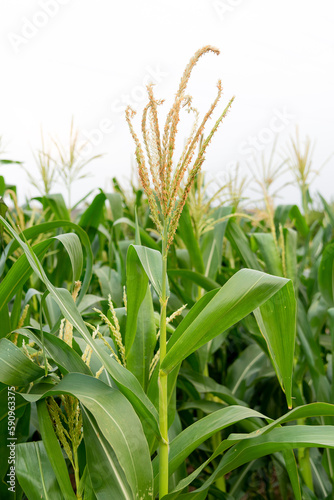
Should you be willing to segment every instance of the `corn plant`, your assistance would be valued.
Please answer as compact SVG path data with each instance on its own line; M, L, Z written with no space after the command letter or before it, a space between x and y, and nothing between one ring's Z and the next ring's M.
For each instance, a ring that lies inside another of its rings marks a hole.
M236 206L206 206L207 219L198 226L191 203L207 203L202 192L196 194L196 176L200 173L207 147L230 108L230 101L205 137L205 126L220 101L222 90L220 81L216 98L202 121L185 89L198 59L209 52L219 55L218 49L208 46L196 52L186 68L161 134L157 107L162 104L148 85L148 102L141 121L142 142L136 133L131 108L125 113L136 148L135 152L142 189L135 195L135 210L124 202L124 194L99 192L88 207L79 210L74 223L61 196L43 196L39 224L28 226L28 207L22 211L22 231L13 228L11 210L0 219L8 239L0 258L0 382L2 453L6 457L7 406L8 386L16 395L16 498L140 499L243 498L245 477L255 472L262 458L271 455L272 470L278 475L280 498L324 498L333 492L334 410L331 379L332 365L324 358L322 348L328 355L333 345L333 260L332 239L334 216L331 207L323 200L326 217L310 228L297 206L279 206L271 211L271 222L255 225L251 213L236 213ZM175 160L178 122L182 111L193 113L195 122L179 159ZM0 498L8 498L7 463L1 462ZM319 276L312 272L314 261L319 267ZM149 209L151 221L143 214Z

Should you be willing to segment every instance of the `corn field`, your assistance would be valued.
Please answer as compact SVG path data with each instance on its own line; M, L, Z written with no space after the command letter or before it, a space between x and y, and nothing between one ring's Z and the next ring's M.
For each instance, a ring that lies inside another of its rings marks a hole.
M137 172L129 188L125 189L115 177L111 189L86 194L75 206L71 201L71 187L99 157L82 160L73 123L69 145L65 149L56 143L57 159L43 145L35 157L40 177L29 176L40 195L23 203L18 200L16 186L6 184L5 176L0 177L1 250L0 261L0 297L1 499L167 500L328 499L334 495L334 388L332 355L334 344L334 207L319 194L314 195L311 189L314 176L311 142L302 143L298 134L292 138L283 160L276 160L275 144L270 159L264 158L253 180L257 199L251 202L244 193L248 183L238 171L212 194L204 172L206 148L228 127L228 113L233 113L233 97L222 104L222 82L217 82L217 96L204 116L186 90L193 69L202 57L218 55L220 50L207 45L195 53L186 67L164 125L160 113L159 88L147 85L147 104L138 118L130 107L126 113ZM289 171L300 192L300 202L293 205L279 204L275 186L282 172ZM179 155L177 145L179 122L186 113L194 122ZM67 196L52 193L56 175L62 180ZM18 170L25 166L2 157L0 162Z

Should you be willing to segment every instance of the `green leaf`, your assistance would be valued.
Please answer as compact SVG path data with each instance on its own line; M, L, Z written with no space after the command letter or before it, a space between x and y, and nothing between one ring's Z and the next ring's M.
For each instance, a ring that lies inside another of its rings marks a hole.
M231 390L232 394L242 399L245 392L254 379L256 375L263 366L263 360L265 359L265 355L262 349L256 344L251 344L245 349L229 367L227 373L226 384Z
M303 237L307 236L309 232L309 228L306 221L305 217L301 213L299 207L296 205L278 205L275 211L274 221L277 228L280 223L283 227L285 224L288 217L294 223L296 228Z
M295 426L289 426L282 428L275 428L270 432L251 439L246 439L236 444L231 440L232 447L224 456L219 465L209 480L211 484L216 478L228 473L246 463L250 461L279 451L297 448L317 447L328 448L334 448L334 426L312 426L310 432L310 426L297 425ZM208 480L204 486L208 486Z
M162 500L173 500L177 498L180 500L205 500L207 497L208 491L208 487L207 489L200 491L194 491L187 493L183 494L175 493L177 494L172 493L164 496L163 495Z
M227 404L232 405L239 405L246 406L246 403L236 397L229 388L217 383L216 381L209 377L203 375L192 370L182 368L180 372L180 377L183 377L194 386L195 389L201 394L211 394L218 397ZM198 402L190 403L190 404L194 405Z
M74 233L69 233L65 234L61 234L54 237L59 240L64 246L70 258L72 266L73 277L73 281L79 280L81 276L83 265L83 256L82 249L79 237Z
M145 230L140 227L139 229L141 242L146 247L159 251L160 249L159 245L156 242ZM123 217L120 217L122 218L116 220L113 225L113 227L114 227L120 224L126 224L130 227L135 231L136 230L136 226L134 222L127 218Z
M186 269L168 269L168 275L172 278L176 277L185 278L190 280L199 286L207 291L210 291L221 287L218 283L211 279L197 272Z
M202 253L199 246L198 240L194 233L188 205L186 203L181 214L177 231L177 233L181 238L185 245L189 253L190 258L193 266L199 274L204 274L205 271Z
M268 419L262 414L246 407L230 406L229 407L218 410L203 418L188 427L172 440L170 444L169 459L169 476L173 473L197 447L217 432L244 419L254 417ZM154 479L155 487L158 485L159 469L159 457L157 456L153 462Z
M137 320L140 307L147 293L148 282L148 278L141 264L136 251L133 245L130 245L127 254L126 274L127 284L127 316L125 340L125 347L127 354L130 350L135 338L137 330Z
M296 325L296 304L294 290L292 281L288 281L285 286L280 289L271 297L262 304L260 308L255 310L254 313L261 332L266 341L271 359L281 386L286 396L288 407L292 409L292 379L295 339Z
M37 403L37 409L39 425L39 431L41 435L45 449L48 455L48 457L60 487L62 493L67 500L74 499L76 498L70 480L65 460L63 456L62 451L55 433L53 427L47 408L45 400L42 400ZM42 461L42 467L44 464Z
M183 332L178 326L168 344L168 352L160 367L164 372L168 373L180 362L201 346L239 321L274 295L283 287L283 291L278 295L279 299L276 304L277 310L284 310L286 317L295 320L294 297L287 288L288 280L268 275L257 271L244 269L235 274L215 295L187 328ZM291 384L291 376L288 372L290 357L286 363L283 359L278 359L281 355L281 349L276 353L276 347L281 347L282 341L275 339L275 343L271 347L277 362L284 365L284 382ZM285 339L290 347L295 336L293 327L294 322L288 333L292 338ZM291 394L291 387L285 387L287 395ZM293 300L290 305L286 302L286 298ZM266 312L268 308L263 311L267 321Z
M156 330L154 312L152 298L149 286L147 285L147 289L145 297L140 306L137 317L136 332L130 351L129 349L126 356L127 364L127 369L131 371L137 378L145 390L149 380L149 376L150 366L156 343ZM128 316L132 311L128 309Z
M136 410L158 436L160 436L158 424L158 415L154 406L147 397L135 376L114 360L101 348L97 344L92 338L70 294L67 290L54 287L47 277L40 263L28 245L22 241L18 235L4 219L0 217L0 219L20 245L24 251L32 268L44 283L55 301L58 305L63 315L73 326L98 356L108 373L112 376L120 390L129 400L133 405Z
M44 445L42 441L17 444L16 449L16 475L21 486L27 497L32 500L36 499L51 500L63 500L64 497L60 489L55 475L47 455Z
M315 403L294 409L271 423L249 434L231 434L228 439L222 441L210 458L207 460L186 478L181 481L173 491L180 492L193 481L210 462L229 448L232 448L228 453L224 455L218 467L211 476L198 491L201 491L210 486L216 479L237 467L257 458L279 451L290 450L294 448L313 446L327 447L326 435L326 431L324 426L317 427L319 435L323 435L323 440L321 444L318 443L318 436L312 436L313 430L317 426L303 426L297 425L280 428L276 428L281 424L302 418L333 415L334 411L334 406L326 403ZM239 465L235 465L231 467L231 462L230 458L234 456L238 459L238 453L232 453L240 448L247 450L248 443L252 447L252 442L256 444L256 448L260 456L254 456L250 455L246 457L240 453L242 459ZM262 454L261 445L267 441L270 442L271 438L274 444L273 449ZM283 431L283 440L278 439L272 432ZM333 442L334 444L334 427L330 426L331 432ZM286 429L291 437L290 441L284 432ZM225 465L232 468L223 469ZM265 440L259 442L263 436Z
M135 498L142 495L146 498L152 498L153 488L153 476L150 456L147 442L139 419L127 399L116 389L110 387L97 379L87 375L70 373L65 376L59 384L46 392L41 397L46 397L59 394L69 394L74 396L92 413L101 432L112 448L126 476ZM26 399L32 401L40 399L41 395L25 394Z
M122 291L121 278L119 274L113 269L106 265L101 267L94 267L94 273L98 276L103 298L107 299L108 295L111 295L111 299L116 305L116 307L121 307L122 303Z
M234 440L247 439L254 438L259 436L272 430L273 428L283 424L289 422L296 420L322 416L334 416L334 404L324 403L312 403L307 405L301 406L291 410L286 414L273 421L269 424L254 432L246 435L244 434L232 434L228 439Z
M328 245L324 249L319 268L318 273L318 280L319 288L329 307L334 307L334 241Z
M50 194L43 196L42 201L44 209L49 206L51 209L56 219L70 221L71 218L63 197L59 192L58 194Z
M133 246L144 269L148 277L158 296L161 297L162 293L162 256L160 252L143 246L137 245L133 245ZM169 291L168 280L166 280L166 293L168 297L170 293Z
M235 221L231 219L227 227L226 232L226 236L237 253L241 255L242 258L246 264L249 268L261 271L261 267L255 255L251 249L249 242L246 236L239 225Z
M28 358L19 348L6 338L2 338L0 341L0 382L10 386L24 386L37 379L44 376L44 370Z
M122 198L120 194L115 192L113 193L105 193L105 195L110 205L111 210L112 214L112 219L114 222L119 219L123 217L123 207Z
M107 440L104 436L97 424L92 414L84 408L82 408L84 430L85 434L85 445L88 469L93 489L98 500L103 499L107 500L110 499L131 500L135 498L127 481L126 476L118 461L115 453Z
M85 231L79 226L69 221L60 220L39 224L25 229L22 233L27 240L37 237L44 233L48 233L57 229L62 229L69 228L75 231L78 235L86 253L85 266L86 268L80 292L76 302L78 306L86 293L92 276L93 256L89 239ZM22 241L20 238L18 240L14 235L13 230L1 216L0 221L4 224L15 239L9 243L0 258L0 274L2 274L5 264L6 259L19 247ZM44 247L44 254L47 248L42 245L47 245L44 241L32 247L38 258L40 258L39 251L43 252ZM20 277L19 271L17 271L12 281L16 283ZM2 305L2 301L0 299L0 309ZM52 241L51 238L45 241ZM24 267L24 271L26 271L26 267ZM15 283L15 291L17 287Z
M3 217L5 217L8 210L8 207L4 201L2 197L4 193L5 187L4 180L2 176L0 178L2 186L0 188L0 215ZM3 228L1 225L0 230L0 240L2 243Z
M6 274L6 275L0 285L0 310L2 310L14 296L17 291L22 287L32 273L33 271L25 255L21 255ZM33 248L38 258L42 258L52 243L53 240L51 238L37 244Z
M79 225L87 231L90 227L97 229L101 222L106 198L106 195L102 192L97 195L94 198L87 208L82 214L79 221Z
M11 331L11 319L9 313L8 305L5 301L1 309L0 307L0 338L6 337ZM1 289L1 284L0 287Z
M64 372L77 372L90 375L92 374L90 369L82 359L80 355L63 340L52 334L46 331L43 331L43 344L39 333L37 334L31 329L22 328L14 331L28 337L36 343L41 349L44 347L47 357L53 360Z
M283 276L282 264L278 249L276 246L272 233L256 233L252 235L255 240L266 265L266 269L268 273L278 276Z
M222 206L215 209L212 218L215 224L212 230L205 233L203 237L203 241L201 246L205 269L205 276L206 276L214 280L221 266L223 247L223 240L225 235L225 231L229 221L228 219L219 221L221 219L232 214L232 207L224 207Z
M294 285L295 289L297 289L297 239L298 235L296 231L290 228L284 228L283 231L284 236L285 252L285 261L286 277L292 280Z

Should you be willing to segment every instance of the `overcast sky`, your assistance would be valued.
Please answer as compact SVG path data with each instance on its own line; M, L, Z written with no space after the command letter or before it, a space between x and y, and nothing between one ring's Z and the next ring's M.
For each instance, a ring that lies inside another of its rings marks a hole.
M215 95L217 78L223 79L224 95L223 107L231 96L236 96L232 109L212 144L205 166L211 176L220 178L239 161L245 173L250 156L270 150L275 134L279 133L279 144L283 145L299 124L301 138L307 135L316 142L314 165L316 169L334 150L334 0L142 0L37 0L1 0L0 7L1 51L0 133L7 143L7 156L25 161L26 167L34 171L32 151L40 147L40 131L66 142L72 115L83 137L89 141L88 154L105 153L104 157L92 165L90 179L78 182L74 189L74 198L79 199L86 190L95 187L110 188L110 177L129 178L133 152L133 146L124 117L124 105L131 102L139 111L146 103L145 86L148 81L155 83L155 95L170 102L177 88L183 69L194 52L204 45L214 45L222 51L220 57L210 53L198 63L189 86L196 107L204 114ZM326 166L312 187L314 191L319 190L328 198L334 197L334 157ZM19 185L21 195L35 194L20 169L7 166L0 172L9 181ZM296 201L296 191L288 187L284 192L284 201Z

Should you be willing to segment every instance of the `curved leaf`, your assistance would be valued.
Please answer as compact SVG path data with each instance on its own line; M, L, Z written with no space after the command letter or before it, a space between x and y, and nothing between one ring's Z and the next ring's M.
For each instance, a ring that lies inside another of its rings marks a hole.
M165 373L169 373L175 366L197 349L219 334L225 331L257 308L262 306L256 318L261 321L262 333L267 341L270 352L281 383L286 392L288 403L291 406L292 365L295 337L295 301L292 282L283 278L268 275L258 271L247 269L243 269L235 274L216 294L207 304L190 325L187 321L187 328L180 333L182 323L187 317L182 321L172 336L168 344L168 352L160 367ZM269 317L274 306L275 317ZM274 324L278 317L279 317L279 325ZM268 327L274 326L274 332ZM266 302L272 297L272 302Z
M0 382L10 386L24 386L37 379L44 376L44 370L28 358L19 348L6 338L2 338L0 341Z
M219 431L244 419L254 417L271 420L262 414L246 407L231 406L217 411L199 420L185 429L171 441L169 453L169 473L170 475L183 463L187 456L201 444L214 434ZM154 481L157 488L159 473L159 458L158 456L153 461Z
M148 277L158 296L161 297L162 293L162 256L160 252L140 245L133 245L133 246L144 269ZM166 280L166 293L168 297L170 295L168 283L168 280Z
M72 267L73 277L73 281L77 281L80 278L83 266L83 256L82 249L79 238L75 233L67 233L65 234L58 235L54 237L59 240L64 246L68 254L71 261Z
M152 498L153 490L153 475L148 445L139 419L127 399L117 390L90 376L70 373L63 378L61 382L43 394L42 398L59 394L69 394L74 396L92 413L101 432L114 451L130 485L135 498ZM38 394L21 394L29 401L36 401L42 397Z
M144 392L136 377L113 359L102 349L97 344L92 338L75 304L71 295L67 290L54 287L47 277L40 263L28 245L22 241L18 235L4 219L0 217L2 222L20 245L24 251L32 268L44 283L57 304L60 308L64 317L67 319L90 346L97 355L106 369L114 379L120 389L133 405L136 410L158 436L160 436L157 411Z
M80 292L76 302L78 306L86 293L92 276L93 260L93 256L89 239L85 231L81 227L76 224L66 220L60 220L58 221L52 221L36 225L25 229L22 233L27 240L29 240L41 234L49 232L59 228L64 229L68 227L77 233L84 248L86 253L85 266L85 272ZM19 240L14 235L17 234L4 218L0 217L2 224L6 226L9 232L14 238L7 246L0 258L0 269L3 270L6 259L21 245L22 241L20 237ZM0 301L0 307L2 305Z

